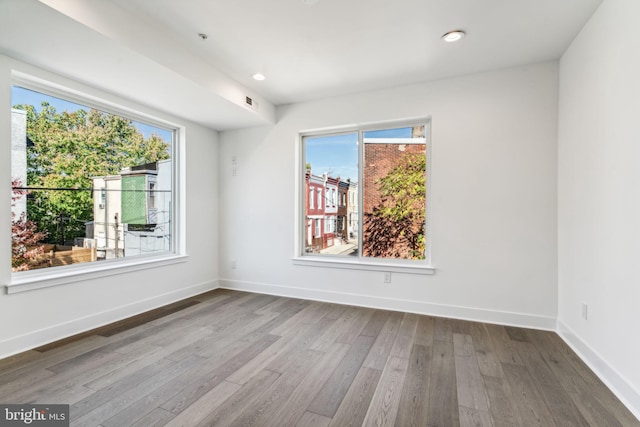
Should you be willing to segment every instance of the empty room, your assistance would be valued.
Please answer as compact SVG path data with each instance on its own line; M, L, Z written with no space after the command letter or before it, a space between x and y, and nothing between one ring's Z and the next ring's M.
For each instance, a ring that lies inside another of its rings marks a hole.
M595 426L640 426L640 344L637 331L640 293L640 177L640 3L636 0L277 0L0 0L0 128L2 132L0 260L12 263L0 269L0 425L115 426Z

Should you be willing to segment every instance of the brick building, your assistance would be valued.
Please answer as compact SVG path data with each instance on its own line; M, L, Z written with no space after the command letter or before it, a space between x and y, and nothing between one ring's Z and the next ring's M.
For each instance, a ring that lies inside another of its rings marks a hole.
M366 219L367 215L373 213L376 207L380 206L382 199L379 189L379 180L384 177L396 167L409 155L419 154L426 155L425 126L412 127L411 138L364 138L364 162L363 181L361 187L363 194L363 212L365 216L363 227L363 239L367 236L369 231ZM367 251L365 243L363 250L363 256L373 256ZM408 250L400 250L400 252L408 252Z

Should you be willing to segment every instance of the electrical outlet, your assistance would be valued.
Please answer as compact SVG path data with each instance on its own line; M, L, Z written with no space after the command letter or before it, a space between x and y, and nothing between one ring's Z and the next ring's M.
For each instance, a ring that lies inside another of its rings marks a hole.
M581 308L581 315L584 320L588 320L588 304L586 303L582 303Z
M232 260L231 263L231 269L236 269L237 267L237 262L236 260Z
M231 162L232 166L236 166L237 164L237 156L235 155L234 154L231 158Z
M384 283L391 283L391 272L384 272Z
M233 177L237 176L237 169L238 168L234 167L232 169L232 175Z

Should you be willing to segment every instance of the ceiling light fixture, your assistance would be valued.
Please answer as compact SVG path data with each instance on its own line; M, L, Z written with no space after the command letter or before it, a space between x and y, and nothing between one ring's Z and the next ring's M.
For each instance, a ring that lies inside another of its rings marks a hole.
M266 79L266 78L263 74L259 73L254 73L252 76L253 79L258 81L262 81Z
M464 31L458 30L454 30L456 31L452 31L448 32L442 36L442 40L446 42L455 42L461 39L466 35Z
M208 35L204 33L199 33L198 36L200 39L205 40L208 38Z

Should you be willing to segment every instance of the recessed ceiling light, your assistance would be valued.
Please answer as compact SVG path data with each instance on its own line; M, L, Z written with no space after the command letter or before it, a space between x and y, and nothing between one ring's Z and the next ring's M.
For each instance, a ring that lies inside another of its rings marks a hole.
M252 78L258 81L262 81L266 79L266 78L263 74L259 73L256 73L252 75Z
M459 40L465 37L465 32L460 30L456 30L447 33L442 36L442 39L446 42L454 42Z

